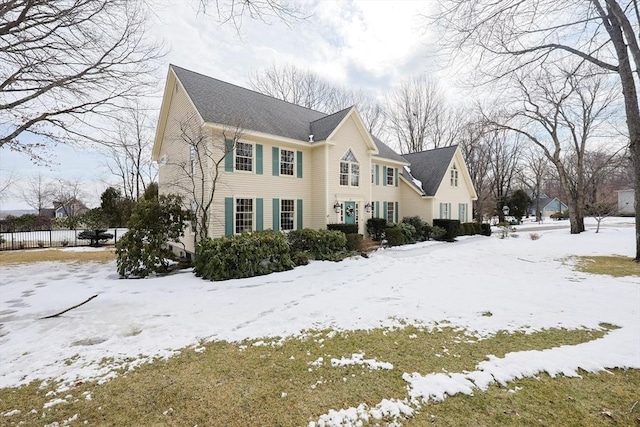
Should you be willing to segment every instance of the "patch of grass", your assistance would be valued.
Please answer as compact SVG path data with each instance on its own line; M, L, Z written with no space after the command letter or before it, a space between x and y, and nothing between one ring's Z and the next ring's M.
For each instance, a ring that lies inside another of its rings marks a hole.
M579 256L575 257L577 269L580 271L593 274L603 274L615 277L634 276L640 276L640 263L636 263L632 258L620 256Z
M33 263L38 262L58 261L67 262L98 262L105 263L115 259L115 253L113 249L109 248L98 251L73 251L57 249L4 251L0 252L0 265Z
M16 389L0 389L0 415L18 408L22 413L1 419L7 425L42 425L66 420L78 413L78 424L87 421L89 425L126 425L149 426L161 425L270 426L294 426L305 425L330 409L356 406L363 402L373 407L384 398L407 398L406 383L402 378L403 372L460 372L472 369L490 353L502 358L507 352L548 348L563 345L572 345L603 337L605 330L576 330L554 329L531 333L499 333L489 338L479 339L451 327L438 327L431 330L410 325L400 328L336 332L327 330L306 332L302 337L233 343L221 341L202 343L198 350L186 349L178 356L142 366L130 372L121 371L120 376L104 384L79 383L68 392L45 396L57 387L54 383L42 388L36 383ZM453 397L440 404L425 406L415 419L405 425L425 425L431 422L429 414L434 412L436 417L451 420L451 425L471 425L466 416L472 410L483 411L482 407L491 408L516 407L517 411L525 412L518 405L528 404L518 400L523 394L512 396L496 386L471 398ZM592 402L599 402L604 388L609 393L625 396L640 387L640 376L631 372L626 382L618 383L618 376L595 376L589 381L570 383ZM550 397L560 402L564 383L552 379L524 382L537 413L545 412ZM393 370L372 370L361 366L333 367L330 361L362 352L365 358L394 364ZM492 409L498 415L477 425L496 425L509 416ZM43 405L55 397L65 398L66 402L43 410ZM433 412L441 405L459 405L463 408ZM624 399L616 405L612 397L612 411L622 407ZM512 399L497 405L492 404L495 399ZM556 417L567 409L558 406Z

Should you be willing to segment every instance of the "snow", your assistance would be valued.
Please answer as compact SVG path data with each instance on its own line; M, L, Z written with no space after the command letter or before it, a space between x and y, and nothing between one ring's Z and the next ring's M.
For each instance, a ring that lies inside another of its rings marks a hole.
M298 335L308 329L330 329L343 331L407 325L433 326L444 321L453 328L463 328L478 337L487 337L501 330L530 332L547 328L599 328L602 322L619 326L599 339L577 345L510 353L500 358L489 355L470 372L448 373L415 372L402 374L408 386L407 396L390 396L374 406L360 405L353 408L330 409L314 422L316 426L359 425L382 416L397 423L429 400L440 400L457 393L471 394L485 390L490 384L507 384L514 379L541 374L575 376L581 371L599 372L614 368L640 368L640 277L615 278L572 271L570 255L633 255L635 248L633 218L606 218L598 234L594 233L595 221L587 220L588 232L571 236L564 224L548 221L539 227L539 240L530 240L526 233L538 224L525 224L519 238L465 237L454 243L429 242L378 251L367 258L355 257L339 263L317 262L286 272L246 279L221 282L202 281L187 270L165 277L140 280L119 279L113 262L105 264L49 263L3 266L0 274L0 387L15 387L36 380L55 384L59 393L80 381L106 381L118 375L117 369L135 369L138 365L175 355L184 347L202 351L204 341L219 339L229 340L260 339L254 345L278 346L281 341L271 338ZM95 299L57 318L40 320L44 316L66 309L96 294ZM310 370L332 359L326 354L324 359L310 359ZM62 404L65 399L53 398L47 405ZM365 361L364 354L346 360Z
M364 359L364 353L353 353L350 358L331 359L331 365L334 367L342 367L355 365L367 367L370 369L375 370L381 369L388 370L392 370L393 366L390 362L380 362L374 359ZM312 362L312 364L317 362ZM319 359L322 361L322 358Z

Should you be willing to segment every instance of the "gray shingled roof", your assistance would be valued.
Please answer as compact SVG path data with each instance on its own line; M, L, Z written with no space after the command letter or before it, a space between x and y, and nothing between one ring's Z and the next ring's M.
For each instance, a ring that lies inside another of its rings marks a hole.
M422 182L423 189L426 196L434 196L445 174L457 148L457 145L402 155L411 165L411 174L417 179Z
M238 86L209 77L174 65L169 65L179 80L205 122L241 127L247 130L262 132L308 142L309 134L314 135L314 141L322 141L328 137L351 109L350 107L330 115L294 104ZM377 157L403 162L405 159L377 138L372 137L380 153Z

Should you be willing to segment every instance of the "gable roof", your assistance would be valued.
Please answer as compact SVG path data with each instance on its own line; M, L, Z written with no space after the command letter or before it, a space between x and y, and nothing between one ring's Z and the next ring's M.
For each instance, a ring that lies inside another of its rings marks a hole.
M458 147L456 144L451 146L402 155L411 165L411 174L409 175L407 171L403 170L406 178L411 181L411 175L422 182L422 190L426 196L435 196L441 182Z
M239 126L247 130L260 132L307 142L310 135L314 135L314 141L322 141L327 139L343 121L354 107L347 108L329 115L324 113L281 100L261 93L203 75L171 64L170 67L188 95L204 122L222 125ZM381 141L372 136L379 153L376 157L406 163L405 159Z

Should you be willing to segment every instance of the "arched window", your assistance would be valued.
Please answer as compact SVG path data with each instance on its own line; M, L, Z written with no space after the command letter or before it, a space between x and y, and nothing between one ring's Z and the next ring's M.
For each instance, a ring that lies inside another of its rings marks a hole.
M340 161L340 185L345 186L359 187L359 164L357 161L350 148Z

